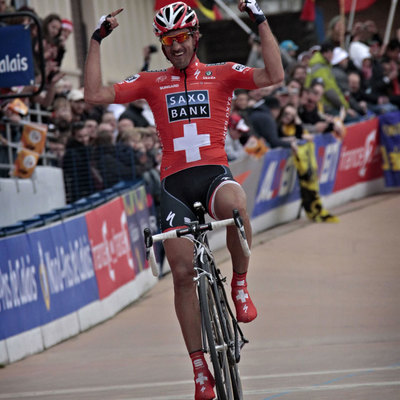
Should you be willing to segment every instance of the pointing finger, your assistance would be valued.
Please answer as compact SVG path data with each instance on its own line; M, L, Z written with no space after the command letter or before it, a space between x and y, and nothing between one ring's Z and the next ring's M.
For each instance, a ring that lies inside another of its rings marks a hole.
M121 13L123 10L123 8L121 8L115 11L110 14L112 18L113 17L114 17Z

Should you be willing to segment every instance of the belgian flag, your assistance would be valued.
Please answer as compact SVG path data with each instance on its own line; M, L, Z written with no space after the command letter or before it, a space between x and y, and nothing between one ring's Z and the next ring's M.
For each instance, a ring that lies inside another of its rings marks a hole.
M223 19L218 8L215 4L214 0L183 0L187 5L195 9L198 9L207 19L214 20L218 20ZM176 0L156 0L154 9L157 10L169 4L176 2Z
M339 219L324 208L319 193L318 168L315 153L315 146L313 142L305 142L307 143L298 145L297 151L293 159L295 167L296 167L300 185L300 193L303 207L308 218L315 222L339 222Z

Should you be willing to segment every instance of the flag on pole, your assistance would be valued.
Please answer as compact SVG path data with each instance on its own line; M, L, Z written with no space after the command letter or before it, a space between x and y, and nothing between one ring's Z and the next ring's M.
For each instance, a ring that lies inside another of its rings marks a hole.
M360 11L366 9L371 6L377 1L375 0L357 0L356 3L355 11ZM344 2L344 13L348 13L351 11L353 0L343 0ZM338 0L340 1L342 0Z
M315 0L305 0L300 17L300 20L307 21L315 21L315 15L316 17L315 8Z
M187 5L193 8L197 9L207 18L211 20L218 20L222 19L221 13L218 8L215 4L214 0L183 0ZM157 10L169 4L176 2L176 0L156 0L154 9Z

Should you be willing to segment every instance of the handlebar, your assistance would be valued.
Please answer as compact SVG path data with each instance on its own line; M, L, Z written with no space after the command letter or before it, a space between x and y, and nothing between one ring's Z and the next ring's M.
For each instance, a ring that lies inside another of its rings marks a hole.
M234 225L236 225L242 249L246 257L250 257L250 248L249 248L242 219L238 210L233 210L233 218L223 220L200 224L196 221L191 223L186 227L165 232L160 234L152 235L149 228L144 228L144 238L146 249L146 259L148 260L153 274L156 278L159 274L159 268L155 256L153 246L154 243L168 239L177 238L189 235L196 235L206 231L210 231L224 227Z

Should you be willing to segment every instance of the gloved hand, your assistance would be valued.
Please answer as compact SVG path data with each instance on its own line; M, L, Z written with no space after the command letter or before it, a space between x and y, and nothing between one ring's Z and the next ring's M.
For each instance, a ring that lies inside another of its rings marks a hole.
M266 20L266 18L263 12L259 6L256 0L241 0L238 7L241 12L242 12L246 11L251 19L258 25L264 21Z
M119 9L107 15L103 15L100 19L96 28L96 29L92 35L92 39L96 40L100 44L103 39L107 36L118 26L118 23L115 17L117 15L124 10L123 9Z

